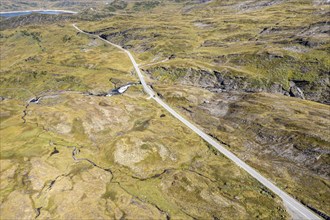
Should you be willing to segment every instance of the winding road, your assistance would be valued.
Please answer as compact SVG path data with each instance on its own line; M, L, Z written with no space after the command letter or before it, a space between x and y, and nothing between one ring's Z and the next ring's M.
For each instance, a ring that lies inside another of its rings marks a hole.
M102 38L97 35L90 34L80 29L74 24L72 26L80 32L101 40L125 52L129 57L140 80L145 92L153 99L175 117L192 130L207 142L232 161L247 172L253 177L266 187L273 192L282 199L290 214L292 215L293 219L300 219L316 220L320 218L309 209L296 200L288 194L279 188L247 164L244 162L231 152L197 127L187 120L174 110L156 95L156 93L147 85L141 72L134 58L130 52L122 47Z

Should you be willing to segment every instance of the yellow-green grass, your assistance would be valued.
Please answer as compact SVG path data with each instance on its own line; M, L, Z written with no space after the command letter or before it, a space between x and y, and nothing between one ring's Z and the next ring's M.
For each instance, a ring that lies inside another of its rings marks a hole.
M155 103L147 100L140 89L130 89L124 96L98 97L69 93L42 99L39 104L30 104L27 110L26 123L21 120L24 103L13 100L4 100L1 104L1 146L2 179L1 188L2 218L12 217L13 213L24 217L33 215L33 208L41 208L41 217L70 218L73 214L82 218L90 218L96 215L111 218L122 214L132 218L141 215L145 218L152 218L159 215L161 219L166 219L165 213L174 218L211 218L215 216L219 218L265 218L274 217L286 220L287 215L279 199L265 189L247 174L224 157L216 154L195 134L168 114ZM100 167L94 167L87 161L74 161L72 155L75 146L79 151L75 158L87 158ZM30 197L24 206L25 212L15 206L16 198L23 200ZM53 154L54 147L60 152ZM117 214L115 207L120 207ZM166 117L159 117L164 113ZM109 169L111 173L104 170ZM84 208L88 205L89 209Z
M134 54L138 58L138 62L144 64L163 60L175 53L176 58L175 65L189 67L198 65L206 68L210 67L214 70L226 68L233 75L237 74L252 80L260 78L264 79L260 85L268 87L274 83L281 84L283 88L288 89L290 80L303 80L309 82L316 82L321 75L327 72L329 68L329 41L326 33L318 30L326 27L327 18L324 14L329 7L328 5L316 4L312 1L288 1L273 5L260 7L249 3L247 8L239 8L239 1L231 1L227 5L220 1L213 1L207 4L194 5L185 13L181 6L164 3L146 12L138 12L125 16L120 15L99 21L79 24L83 29L89 31L95 31L101 34L110 35L109 39L114 42L129 47ZM315 46L305 46L298 43L300 38L310 42ZM166 66L174 62L171 60L164 63L159 63L155 66ZM145 68L152 70L153 65ZM311 34L314 29L317 33ZM301 68L308 70L303 72Z
M136 81L136 79L130 72L132 68L128 57L123 53L100 41L77 33L70 23L62 25L51 25L46 28L39 26L34 26L26 28L21 28L1 32L1 95L6 96L20 95L25 98L31 97L31 93L38 95L44 92L50 91L69 90L85 91L96 89L106 91L114 87L108 79L115 77L125 82L132 81Z
M173 218L223 218L227 219L268 218L280 219L288 217L278 199L240 169L219 154L154 103L146 99L140 86L132 87L123 96L99 97L77 94L70 91L106 91L114 86L108 80L113 77L122 82L137 81L136 76L131 74L132 66L126 55L113 47L76 32L70 23L42 26L30 26L1 31L1 76L0 81L1 95L7 99L1 102L1 147L2 182L1 187L2 218L13 217L13 213L20 215L29 218L36 217L33 208L42 208L40 218L123 218L166 218L165 211ZM165 73L154 72L153 76L162 75L161 81L173 83L190 68L224 72L264 84L280 83L286 88L290 79L314 81L319 73L329 68L328 51L329 42L323 35L311 37L311 41L321 41L319 45L311 47L303 46L293 41L282 41L312 24L326 21L321 10L329 6L315 5L310 1L290 1L268 7L241 11L236 8L238 1L231 1L225 6L222 1L213 1L207 5L196 5L190 9L165 4L149 9L138 10L128 16L116 16L96 22L81 21L76 23L84 30L108 34L119 33L111 41L129 47L139 63L145 64L163 60L175 53L175 59L147 67L152 71L160 67L173 69ZM244 127L244 115L238 115L234 124L230 120L212 116L212 112L198 108L205 100L212 99L213 94L198 88L153 84L171 105L189 108L197 112L195 117L186 116L226 143L240 156L246 155L245 148L255 135L245 131L253 131L259 126ZM321 177L295 163L284 161L279 164L268 155L257 159L257 149L247 162L299 199L325 212L329 184ZM250 102L243 102L238 106L230 106L233 111L237 107L251 117L259 117L265 129L283 129L285 136L305 125L308 118L304 108L318 114L324 106L275 96L250 96ZM317 135L328 134L312 128L324 127L324 122L311 113L308 136L316 134L316 139L306 139L309 143L324 144ZM26 125L21 118L26 107L26 99L42 94L52 95L41 99L40 104L30 104L26 110ZM72 157L74 146L81 151L76 158L88 158L102 168L93 167L88 161L75 162ZM288 104L302 114L286 114L286 108L278 109ZM267 34L258 34L266 27L280 29ZM311 70L303 76L299 68L304 64ZM277 117L284 119L274 125L266 119ZM307 173L302 175L290 171L297 167ZM296 119L297 123L288 122L286 116ZM322 155L321 162L328 163L328 158ZM51 156L55 146L60 153ZM133 3L128 5L128 10L135 10ZM317 194L311 191L315 188L321 189ZM172 70L177 71L174 76L169 74ZM277 106L273 106L272 100L277 100ZM18 201L24 201L18 209ZM111 169L113 174L103 169Z

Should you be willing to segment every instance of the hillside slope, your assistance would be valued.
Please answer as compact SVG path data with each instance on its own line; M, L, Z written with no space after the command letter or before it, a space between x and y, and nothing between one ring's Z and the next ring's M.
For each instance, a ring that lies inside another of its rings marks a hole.
M78 33L71 25L75 23L84 30L121 45L131 51L157 95L251 166L298 200L323 216L329 216L330 171L329 42L329 1L295 0L254 0L248 1L192 0L126 1L116 0L104 4L99 1L79 1L63 8L81 11L76 15L44 15L36 14L0 20L0 169L0 219L56 218L61 219L244 219L290 219L290 215L279 198L210 146L146 96L126 54L95 38ZM110 91L128 83L134 84L122 95L107 96ZM63 1L31 1L49 8ZM3 1L2 7L12 10L17 1ZM17 4L17 8L33 8L37 6Z
M168 83L178 83L203 87L215 92L228 91L235 91L256 92L263 91L307 99L323 103L329 103L330 92L329 71L330 63L328 58L329 54L329 3L308 0L302 1L233 1L213 1L197 4L190 3L170 4L161 2L156 6L139 9L133 6L127 8L129 15L116 16L112 18L99 21L82 24L85 30L98 34L135 52L140 59L142 63L155 63L144 68L154 79ZM157 62L163 60L167 62Z

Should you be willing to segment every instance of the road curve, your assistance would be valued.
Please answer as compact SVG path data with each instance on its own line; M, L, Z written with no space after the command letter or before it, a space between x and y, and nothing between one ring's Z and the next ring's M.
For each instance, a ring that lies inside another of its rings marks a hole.
M90 34L81 30L74 24L72 26L80 32L88 35L94 37L96 37L109 44L125 52L129 57L140 80L145 92L151 96L154 100L169 112L175 117L196 133L207 142L214 147L237 165L243 169L262 184L282 199L285 205L291 212L293 219L298 219L319 220L320 218L309 209L296 200L285 192L283 191L251 167L241 160L231 152L224 147L212 138L183 117L174 110L158 97L152 89L147 85L141 72L135 60L130 52L122 47L104 39L97 35Z

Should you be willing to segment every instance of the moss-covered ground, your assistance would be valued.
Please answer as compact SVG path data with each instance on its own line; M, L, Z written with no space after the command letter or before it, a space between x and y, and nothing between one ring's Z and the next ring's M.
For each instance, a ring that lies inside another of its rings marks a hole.
M0 164L0 219L11 219L134 219L288 219L289 216L278 198L172 117L144 94L141 86L136 85L120 96L105 97L97 95L129 82L138 82L129 59L125 54L101 41L76 32L71 23L75 22L82 29L102 36L130 50L161 97L244 160L297 199L314 208L329 215L329 106L314 102L287 97L278 94L254 93L265 88L270 88L275 84L288 91L292 81L310 85L304 91L308 99L327 103L329 90L329 70L328 5L325 1L299 0L281 1L205 1L161 1L115 1L96 10L87 9L70 20L44 23L30 16L15 20L25 25L31 19L32 24L11 28L7 19L0 33ZM242 83L246 87L253 88L253 93L235 92L213 93L204 88L219 86L219 75ZM41 96L38 104L27 101Z
M54 218L63 219L187 219L191 218L216 219L244 219L251 218L270 219L287 219L288 215L279 199L235 165L212 149L195 134L172 117L143 93L141 86L133 86L124 94L119 96L103 97L92 95L93 91L107 91L114 86L109 80L121 83L137 81L136 75L132 74L128 57L101 42L76 33L69 24L44 26L34 26L1 32L1 98L1 125L0 129L1 145L0 157L1 167L0 211L2 219L31 219L36 217L42 219ZM27 100L40 95L40 102L27 104Z

